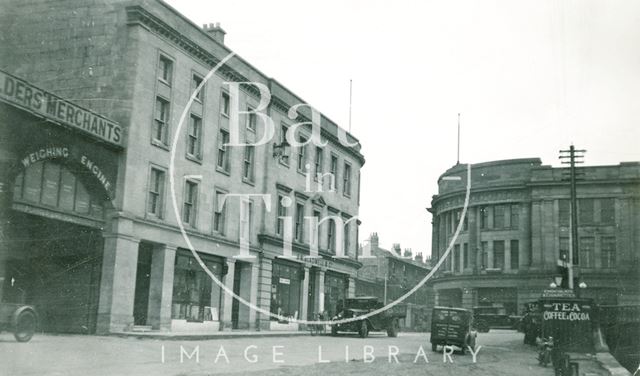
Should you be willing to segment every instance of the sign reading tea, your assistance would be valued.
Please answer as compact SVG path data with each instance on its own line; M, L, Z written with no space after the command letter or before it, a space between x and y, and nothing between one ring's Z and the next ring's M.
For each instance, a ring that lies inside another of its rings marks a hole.
M589 312L584 312L578 303L550 303L552 310L545 310L543 317L544 320L556 320L579 321L590 320L590 316Z

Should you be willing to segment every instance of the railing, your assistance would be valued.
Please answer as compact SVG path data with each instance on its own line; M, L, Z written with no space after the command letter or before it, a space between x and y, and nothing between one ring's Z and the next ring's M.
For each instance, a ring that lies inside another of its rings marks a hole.
M611 353L622 365L630 371L637 369L640 362L640 305L604 305L599 307L598 312L598 322Z

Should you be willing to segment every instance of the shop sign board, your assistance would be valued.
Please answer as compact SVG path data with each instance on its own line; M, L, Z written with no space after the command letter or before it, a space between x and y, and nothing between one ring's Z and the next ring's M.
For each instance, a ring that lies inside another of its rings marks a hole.
M123 129L119 124L95 113L72 103L10 74L0 70L0 100L28 111L36 115L52 121L57 124L61 124L72 129L77 130L115 146L123 147Z

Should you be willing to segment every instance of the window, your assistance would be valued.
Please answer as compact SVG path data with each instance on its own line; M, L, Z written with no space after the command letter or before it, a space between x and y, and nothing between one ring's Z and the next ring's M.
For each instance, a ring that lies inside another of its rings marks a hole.
M459 224L461 214L461 210L455 210L453 211L452 226L452 232L455 232L457 228L458 222Z
M318 226L315 225L310 227L312 232L311 235L310 244L317 245L318 245L319 235L319 230ZM318 210L314 210L313 213L313 217L314 217L319 221L321 218L321 212Z
M497 205L495 206L494 207L494 213L493 228L496 229L501 229L505 227L505 206L503 205Z
M464 217L463 224L463 231L468 231L468 219L469 217L468 212L466 212Z
M605 236L601 238L601 264L602 268L612 268L616 267L616 238L611 236Z
M222 92L221 97L221 106L220 108L221 114L227 117L229 116L230 102L230 97L228 93L226 92Z
M601 223L605 225L615 225L615 202L613 198L600 199L601 212L600 210L601 216Z
M197 206L198 184L193 181L187 180L185 186L183 209L182 217L183 215L183 222L192 226L195 226L196 218Z
M578 205L579 209L578 214L579 212L579 225L588 225L594 223L594 199L580 199Z
M344 248L343 250L345 255L349 255L350 239L349 235L350 231L350 222L346 222L349 220L346 217L344 220L344 225L343 242Z
M255 109L248 107L247 110L248 114L247 115L247 121L246 125L247 129L256 132L257 116L255 112Z
M307 149L306 145L301 145L303 146L298 147L297 169L300 173L305 171L305 166L307 158L306 153L306 149ZM305 137L301 137L299 142L304 143L308 141Z
M315 167L314 180L318 180L318 175L322 175L323 171L323 149L319 147L316 147L315 162Z
M335 253L336 247L336 242L335 238L336 226L335 222L333 219L329 219L328 222L327 241L327 245L330 252Z
M194 74L192 76L192 81L193 91L196 91L203 81L203 78L198 75ZM201 102L203 101L204 95L204 89L205 91L204 85L195 95L195 100Z
M568 262L569 258L569 243L570 245L569 237L560 237L559 240L559 256L560 260L562 260L566 262Z
M488 227L489 214L488 209L487 207L481 207L480 210L480 228L483 229L487 229Z
M200 117L191 114L188 130L187 147L187 155L194 158L201 159L201 143L202 121Z
M570 222L570 201L565 199L563 199L558 201L559 211L559 218L560 226L563 226L568 227Z
M493 268L499 269L503 269L504 267L505 245L504 241L494 241L493 244L494 249L493 250Z
M351 166L349 163L345 162L343 172L343 195L349 197L351 196Z
M227 145L229 141L229 135L228 131L222 129L219 131L218 144L218 148L217 167L227 172L229 171L229 161Z
M172 319L181 319L193 322L214 321L220 312L221 288L211 283L211 278L189 252L190 251L180 250L176 253L175 262L173 284L172 313ZM219 259L215 259L206 255L199 254L206 267L218 278L222 279L222 264Z
M240 225L239 240L242 242L250 243L251 237L251 233L250 229L252 221L252 202L246 199L240 201L240 208L241 212Z
M304 222L304 211L305 209L304 204L300 203L296 203L295 226L295 240L299 242L303 242Z
M511 270L515 270L519 269L519 241L517 240L511 240L510 245L510 266Z
M172 80L172 67L173 63L170 59L164 56L160 56L159 63L158 78L165 83L170 85Z
M276 234L279 235L283 236L284 234L284 220L287 216L287 209L288 208L283 205L283 201L286 197L282 195L278 195L277 209L276 228Z
M584 267L595 267L595 237L580 237L579 249L580 255L580 265Z
M331 157L331 162L330 169L332 185L331 186L331 191L334 192L337 190L337 185L338 179L337 181L338 171L338 158L337 156L332 154Z
M460 270L460 247L459 243L454 245L453 254L453 266L452 271L455 272L459 272Z
M168 130L169 108L169 102L157 96L156 101L155 117L152 137L153 141L156 141L166 145L168 144L167 137Z
M519 214L520 209L519 205L515 204L512 204L510 208L510 227L513 229L518 229L519 227Z
M249 145L244 147L244 151L243 172L243 180L250 182L254 182L254 162L255 146Z
M481 265L482 269L485 269L489 267L488 260L489 262L488 253L488 242L484 241L482 242L481 243L481 248L482 256Z
M147 212L159 218L163 217L162 216L163 206L164 192L165 172L157 168L152 167L150 176L148 201Z
M224 204L226 193L220 190L216 190L215 195L215 199L214 203L215 205L214 210L213 227L213 231L220 234L224 234L225 216L226 209Z
M469 250L468 243L464 243L463 246L463 268L468 268L469 266Z

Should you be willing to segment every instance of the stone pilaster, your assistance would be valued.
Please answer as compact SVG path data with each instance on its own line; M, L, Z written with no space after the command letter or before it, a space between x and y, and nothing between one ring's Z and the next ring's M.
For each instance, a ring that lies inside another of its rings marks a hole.
M97 324L97 334L104 334L122 331L130 328L133 324L133 314L138 254L139 239L119 233L105 235L98 311ZM131 224L129 220L119 219L118 230L130 229Z
M356 283L355 278L351 277L348 278L347 298L351 298L355 297L356 291Z
M149 295L148 318L148 323L155 329L165 331L171 330L171 313L173 292L174 270L176 247L168 245L159 245L154 247L152 256Z
M249 302L254 306L258 306L258 297L260 293L258 288L259 282L259 265L256 261L256 263L251 264L250 271L251 272L250 279L250 297ZM256 319L257 315L257 311L253 308L249 308L249 323L251 329L259 329L259 324Z
M232 327L232 313L233 295L226 291L224 291L223 303L222 312L222 316L220 321L220 325L221 329L226 330L230 330ZM228 269L227 273L224 277L224 284L228 291L233 291L234 278L235 272L235 259L227 259L226 261Z
M310 278L309 267L305 265L304 268L304 278L302 282L301 301L299 320L300 319L306 320L308 316L308 300L309 292Z

